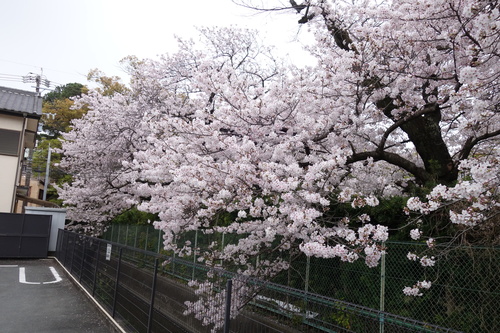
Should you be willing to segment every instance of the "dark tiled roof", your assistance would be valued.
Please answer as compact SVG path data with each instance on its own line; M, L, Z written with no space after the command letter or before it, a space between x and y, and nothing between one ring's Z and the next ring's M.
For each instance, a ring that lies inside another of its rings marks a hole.
M21 114L25 113L29 116L41 117L42 113L42 97L39 96L38 93L10 88L4 87L0 87L0 111L4 112Z

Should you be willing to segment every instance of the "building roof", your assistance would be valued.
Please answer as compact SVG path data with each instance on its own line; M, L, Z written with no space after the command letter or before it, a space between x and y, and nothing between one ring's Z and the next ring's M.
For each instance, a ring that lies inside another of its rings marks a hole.
M25 114L29 117L41 118L42 113L42 97L38 93L10 88L4 87L0 87L0 112L5 112L13 114Z

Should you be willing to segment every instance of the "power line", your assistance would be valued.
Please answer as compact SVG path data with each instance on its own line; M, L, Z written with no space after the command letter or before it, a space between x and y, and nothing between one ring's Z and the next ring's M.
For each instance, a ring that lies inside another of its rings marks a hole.
M85 78L88 76L85 74L80 73L76 72L70 72L62 70L45 67L42 68L44 68L47 70L61 73L71 75L76 77L76 76L80 77L81 76ZM17 62L9 60L4 59L0 59L0 62L6 62L18 65L36 68L40 68L40 66L38 66L22 63Z
M40 92L40 89L49 90L53 90L56 86L60 86L61 84L56 82L50 81L43 74L43 68L40 75L32 72L30 72L25 76L10 74L0 73L0 81L12 82L19 83L33 83L37 85L33 87L36 89L36 92ZM45 85L45 88L41 87Z
M42 74L37 74L32 72L28 73L28 75L22 77L23 81L23 83L35 83L36 85L36 91L39 92L40 86L43 85L48 88L50 87L51 83L43 74L43 68L42 70Z
M0 80L5 81L17 82L21 82L23 81L22 76L17 75L5 74L0 73Z

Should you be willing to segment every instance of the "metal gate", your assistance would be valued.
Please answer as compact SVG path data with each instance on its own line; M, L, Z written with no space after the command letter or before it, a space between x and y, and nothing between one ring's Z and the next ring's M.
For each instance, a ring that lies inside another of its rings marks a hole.
M18 214L4 213L0 213L0 258L42 258L47 257L52 216L48 215Z

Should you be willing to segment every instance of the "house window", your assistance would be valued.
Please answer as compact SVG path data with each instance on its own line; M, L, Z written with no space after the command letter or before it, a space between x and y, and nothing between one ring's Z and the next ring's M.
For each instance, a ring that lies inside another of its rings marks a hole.
M17 156L19 152L18 149L20 140L20 136L21 132L12 130L0 129L0 155L6 155Z

